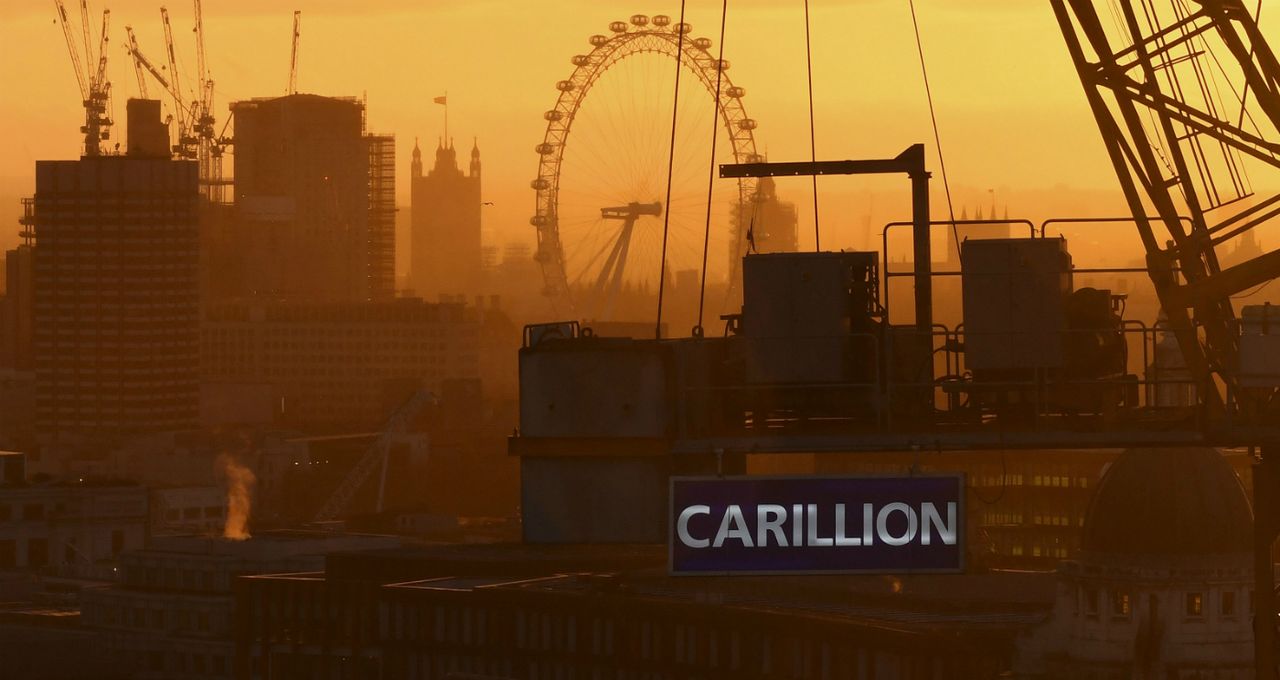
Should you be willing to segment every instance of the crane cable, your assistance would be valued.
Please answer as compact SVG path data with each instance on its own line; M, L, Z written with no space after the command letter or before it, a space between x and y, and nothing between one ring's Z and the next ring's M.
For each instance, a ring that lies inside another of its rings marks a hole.
M927 99L930 112L931 120L942 176L947 203L952 235L956 246L956 252L959 253L960 244L943 151L926 65L916 11L914 5L914 0L908 0L915 36L920 65Z
M676 138L676 127L678 116L679 95L685 37L688 28L685 23L686 0L681 0L679 21L676 27L677 45L676 66L668 164L666 199L663 206L663 234L661 250L660 276L655 327L655 339L662 340L662 316L666 276L671 194Z
M804 0L806 63L808 90L808 109L810 129L811 163L816 164L816 150L813 93L812 64L811 53L810 23L809 0ZM812 188L814 212L815 252L821 252L820 243L819 210L816 173L811 173Z
M703 333L703 321L711 220L712 198L715 174L716 147L719 127L719 118L722 112L721 99L725 34L727 15L727 0L722 0L722 8L720 28L715 95L715 103L716 109L713 116L710 158L708 178L706 211L700 288L697 321L693 332L696 337L701 337Z

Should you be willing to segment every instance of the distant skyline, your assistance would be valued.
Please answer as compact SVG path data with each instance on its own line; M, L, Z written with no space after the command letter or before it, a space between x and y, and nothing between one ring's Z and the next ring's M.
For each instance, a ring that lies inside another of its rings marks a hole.
M485 156L485 230L496 243L532 239L534 151L545 125L541 114L556 101L555 83L571 72L570 56L590 50L587 37L634 13L678 15L680 3L565 0L554 5L498 1L417 3L389 0L354 5L336 0L300 0L289 6L239 1L204 3L208 63L216 84L218 115L225 117L230 100L285 94L293 8L303 11L298 83L300 92L369 98L368 128L397 135L398 204L408 206L408 165L415 136L429 149L444 132L443 111L431 99L449 91L449 132L461 144L477 138ZM1104 196L1116 183L1047 1L995 0L962 3L920 0L917 5L956 209L987 200L988 189L996 188L1015 213L1039 212L1015 199L1061 186ZM926 142L936 180L941 179L906 1L897 0L812 0L814 81L818 155L827 158L891 156L913 142ZM0 126L10 137L0 167L0 248L16 244L17 197L32 191L34 160L77 158L82 111L61 32L49 3L0 8L0 79L9 95L0 99ZM735 82L747 89L747 111L760 122L756 140L772 160L805 159L809 153L801 2L730 1L726 49ZM163 44L156 0L118 0L112 3L112 38L109 55L115 102L115 142L124 134L124 100L137 94L132 66L123 48L126 25L133 25L143 51L161 61ZM824 179L824 231L849 234L835 240L857 246L868 209L849 198L881 191L892 199L900 187L891 180ZM168 1L182 66L193 73L195 59L190 2ZM687 13L697 35L716 37L720 5L716 0L690 0ZM783 182L779 191L800 206L801 248L812 245L812 211L803 185ZM934 181L935 216L945 213L941 181ZM895 215L906 207L874 205L874 214ZM1097 214L1097 205L1082 205L1080 212ZM91 2L91 12L100 13L104 3Z

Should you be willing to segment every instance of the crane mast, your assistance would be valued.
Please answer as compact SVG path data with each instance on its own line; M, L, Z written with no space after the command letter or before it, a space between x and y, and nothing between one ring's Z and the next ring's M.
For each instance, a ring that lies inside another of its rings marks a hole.
M184 104L170 20L167 8L161 6L160 11L165 43L168 68L168 79L171 85L170 90L175 100L175 108L179 123L179 130L190 130L187 121L187 112ZM180 133L179 140L179 146L186 147L188 143L186 134Z
M94 51L87 0L81 0L81 39L84 51L82 59L65 5L61 0L54 0L55 8L62 27L85 112L85 122L79 130L84 136L83 154L88 157L97 156L102 153L101 142L110 138L109 128L112 124L110 116L110 84L107 73L110 10L104 10L97 55ZM87 65L96 63L96 68L92 71L88 70Z
M1255 678L1277 678L1277 607L1272 550L1280 529L1280 442L1267 440L1261 426L1276 422L1277 393L1271 388L1241 385L1239 342L1241 330L1231 298L1280 277L1280 249L1224 267L1220 256L1222 246L1280 215L1280 194L1255 195L1248 167L1280 171L1280 65L1251 12L1241 0L1119 1L1100 15L1094 0L1052 0L1053 9L1146 250L1149 272L1164 311L1208 410L1206 426L1210 434L1225 429L1258 433L1261 454L1254 467Z
M297 94L297 64L300 34L300 21L301 11L295 10L293 24L289 79L287 91L288 94Z
M1280 195L1256 197L1244 162L1280 169L1280 67L1250 13L1239 0L1203 0L1171 3L1173 10L1161 16L1149 3L1120 2L1121 26L1108 29L1091 0L1053 0L1053 7L1146 250L1151 275L1163 307L1193 373L1203 378L1200 388L1219 417L1255 415L1269 397L1242 389L1236 376L1238 328L1231 297L1280 276L1280 250L1223 269L1219 257L1222 245L1280 214ZM1224 101L1214 80L1236 82L1237 101ZM1239 117L1227 114L1233 105L1239 107Z

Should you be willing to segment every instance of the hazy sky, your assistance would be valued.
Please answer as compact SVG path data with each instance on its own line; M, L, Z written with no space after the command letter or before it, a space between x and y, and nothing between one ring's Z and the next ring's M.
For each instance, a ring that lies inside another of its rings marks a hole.
M367 95L369 128L398 135L400 201L406 205L409 153L416 135L432 142L442 133L442 109L431 98L449 92L451 132L461 146L477 136L485 161L486 229L496 242L530 236L536 153L545 123L540 115L555 103L554 83L571 73L570 56L589 50L587 37L634 13L678 15L678 2L439 0L295 0L291 3L238 0L204 0L207 47L221 113L229 100L282 94L286 87L293 8L303 10L299 90L329 95ZM1010 197L1063 185L1093 191L1114 187L1115 180L1046 0L918 0L917 4L952 187L963 201L985 200L988 188ZM915 141L934 146L906 0L812 0L814 81L818 156L829 158L892 156ZM34 160L77 156L82 110L52 2L3 0L0 10L0 124L6 134L0 161L0 193L7 197L3 215L16 213L12 197L30 191ZM761 123L756 138L774 161L808 157L802 2L798 1L730 0L726 52L735 82L747 89L746 110ZM116 0L112 5L111 69L117 115L123 123L123 100L137 92L131 64L123 48L125 24L133 25L144 52L163 62L158 3L154 0ZM900 180L824 179L823 192L837 209L823 215L836 223L856 191L898 189ZM195 71L190 2L168 2L183 64ZM718 0L690 0L687 13L697 35L715 37L720 6ZM788 196L805 207L804 184L787 184ZM0 227L0 246L12 243L16 225Z

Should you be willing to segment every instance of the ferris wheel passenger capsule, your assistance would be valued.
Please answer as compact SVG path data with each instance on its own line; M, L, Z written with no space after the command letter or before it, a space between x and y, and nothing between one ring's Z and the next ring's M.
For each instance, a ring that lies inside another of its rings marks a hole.
M563 117L563 113L558 110L549 110L544 113L544 119L552 122L561 120Z
M677 34L686 35L692 32L692 24L686 22L684 23L678 23L674 26L672 30Z
M615 21L610 23L609 27L612 32L616 33L625 33L628 29L628 23L621 21Z
M737 124L738 128L742 130L755 130L758 125L756 120L748 118L740 120Z
M640 14L635 14L630 17L630 21L632 25L639 27L645 26L649 23L649 19L646 15Z
M745 96L746 92L745 88L738 86L731 86L725 90L725 94L730 98L739 99Z
M595 34L589 38L589 43L595 47L599 47L605 45L610 40L607 36L599 34Z
M550 184L548 180L544 178L540 177L530 183L531 188L538 191L543 191L549 188Z
M547 155L552 154L555 150L555 145L549 143L543 142L545 143L538 144L535 148L536 152L542 155Z
M537 227L541 227L546 226L549 222L548 218L544 215L539 214L530 218L530 225Z
M699 37L693 41L694 46L699 49L703 51L707 51L711 46L712 42L709 38L703 37Z
M576 86L574 82L570 80L562 80L557 82L556 87L559 91L566 92L573 91Z
M576 55L571 58L571 63L575 66L583 66L590 62L590 58L586 55Z
M664 27L670 24L671 20L669 16L660 14L652 17L652 21L653 25L660 27Z

